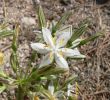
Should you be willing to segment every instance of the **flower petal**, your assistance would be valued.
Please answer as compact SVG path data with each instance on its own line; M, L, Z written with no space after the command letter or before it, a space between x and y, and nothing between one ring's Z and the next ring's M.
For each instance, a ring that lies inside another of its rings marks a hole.
M50 64L53 62L54 56L52 52L50 53L49 53L43 57L43 61L42 59L40 66L38 67L41 68Z
M48 89L53 96L54 93L54 87L52 79L49 84Z
M67 61L59 54L57 53L55 53L55 60L58 66L58 67L63 68L68 70L69 69Z
M73 49L66 48L62 48L58 51L61 51L65 57L78 58L85 58L85 56L81 54L80 53L78 49L77 48Z
M59 48L65 46L70 38L71 38L72 34L72 26L67 26L63 28L56 33L56 46Z
M49 46L54 47L53 39L51 34L50 30L46 28L42 28L43 37L45 41Z
M49 47L46 47L46 45L41 43L31 43L31 47L32 49L37 51L37 52L41 54L45 54L49 52L50 51Z
M76 39L76 40L72 42L72 47L70 48L74 48L78 46L82 40L83 39Z

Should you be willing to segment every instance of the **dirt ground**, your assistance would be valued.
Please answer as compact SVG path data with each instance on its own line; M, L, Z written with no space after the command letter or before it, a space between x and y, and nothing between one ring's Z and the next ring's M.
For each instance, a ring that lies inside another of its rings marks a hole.
M85 35L82 36L82 38L85 38L95 34L98 32L102 32L104 35L93 41L85 45L80 48L80 51L87 56L84 60L75 62L77 61L72 60L72 63L70 63L71 70L71 74L75 74L79 76L78 83L79 84L80 96L83 98L80 100L110 100L110 0L107 1L109 2L103 3L102 4L98 1L104 1L102 0L97 0L97 4L94 0L40 0L45 13L46 17L48 21L52 21L53 19L56 21L60 18L63 13L69 11L70 9L73 13L71 17L66 21L66 24L71 24L74 26L72 27L77 27L80 22L84 19L89 18L91 22L91 24L87 31ZM39 34L35 33L38 28L38 19L36 16L36 12L34 8L32 0L0 0L0 22L4 21L5 19L9 24L9 28L13 28L13 26L15 22L19 22L21 26L21 33L19 39L19 48L18 50L20 58L20 62L24 65L25 65L30 54L30 50L29 43L35 40L35 37L39 38ZM5 61L6 63L5 67L10 68L8 58L9 60L10 52L9 54L11 42L11 38L7 38L9 39L1 39L0 42L0 49L4 52L6 56ZM2 100L8 100L3 96L1 97L5 98ZM6 13L3 12L5 11Z

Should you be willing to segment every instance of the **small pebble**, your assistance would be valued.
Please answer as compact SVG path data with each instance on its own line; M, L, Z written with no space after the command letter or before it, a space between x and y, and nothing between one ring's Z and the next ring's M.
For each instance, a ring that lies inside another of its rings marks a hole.
M36 22L34 18L28 17L24 17L21 19L21 23L27 26L36 25Z

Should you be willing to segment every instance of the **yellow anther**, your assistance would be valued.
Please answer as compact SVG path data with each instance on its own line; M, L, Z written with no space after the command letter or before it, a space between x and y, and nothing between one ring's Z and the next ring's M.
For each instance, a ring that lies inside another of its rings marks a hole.
M34 96L34 100L40 100L38 96Z
M52 39L52 40L55 46L56 41L56 37L55 37L53 38Z
M53 59L52 51L49 55L50 61L54 60Z
M0 53L0 65L4 64L3 63L4 55L1 51Z
M63 52L61 51L59 51L59 53L62 57L63 56Z
M61 46L64 42L64 38L60 40L60 44Z

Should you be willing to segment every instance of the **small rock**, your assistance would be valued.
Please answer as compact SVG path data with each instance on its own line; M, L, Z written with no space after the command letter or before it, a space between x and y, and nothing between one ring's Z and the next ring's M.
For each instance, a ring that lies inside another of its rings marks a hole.
M28 17L24 17L21 19L21 23L27 26L36 25L36 22L34 18Z
M79 68L77 67L73 67L74 71L79 72Z

